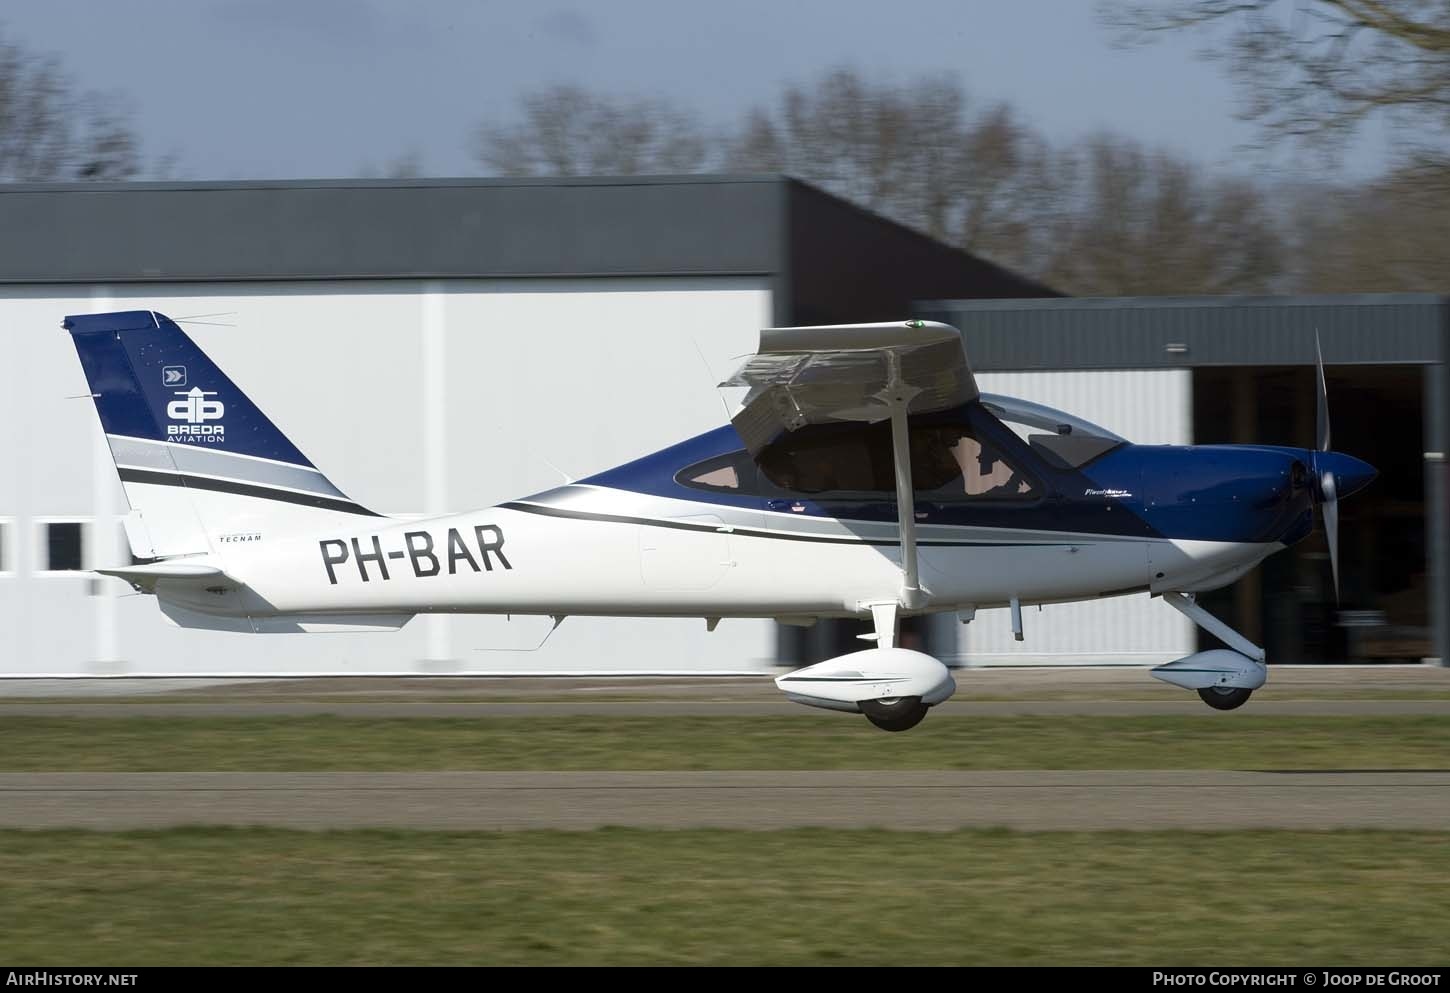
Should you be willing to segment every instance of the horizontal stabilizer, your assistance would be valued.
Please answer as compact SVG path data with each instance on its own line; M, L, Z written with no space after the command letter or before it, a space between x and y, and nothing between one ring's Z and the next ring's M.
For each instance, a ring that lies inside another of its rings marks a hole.
M216 582L233 586L243 585L228 575L217 565L199 560L187 561L163 561L116 568L94 570L99 574L123 579L134 587L149 593L154 593L158 582L166 580L205 582Z
M179 628L257 634L396 632L413 618L414 614L366 614L362 613L312 614L298 614L271 616L226 615L197 609L162 597L158 605L164 617L173 625Z

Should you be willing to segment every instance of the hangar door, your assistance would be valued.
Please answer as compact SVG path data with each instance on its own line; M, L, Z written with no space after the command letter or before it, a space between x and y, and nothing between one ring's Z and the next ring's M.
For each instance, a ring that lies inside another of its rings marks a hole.
M1196 640L1192 622L1146 593L1090 602L1051 605L1024 610L1024 641L1014 641L1007 609L979 611L970 625L935 623L930 631L938 651L952 664L976 665L1156 664L1192 653ZM977 378L981 391L1019 397L1076 414L1138 444L1192 444L1192 377L1188 370L1112 370L1003 373L978 373ZM949 645L955 625L955 650Z

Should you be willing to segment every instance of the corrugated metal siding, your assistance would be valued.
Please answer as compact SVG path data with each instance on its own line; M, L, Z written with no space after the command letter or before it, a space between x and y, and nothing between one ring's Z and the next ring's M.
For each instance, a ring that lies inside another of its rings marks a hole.
M1191 621L1145 594L1091 602L1051 605L1024 611L1024 642L1013 641L1007 610L980 610L975 621L959 629L957 661L969 665L1157 664L1194 652L1195 637ZM1141 444L1183 444L1192 442L1191 407L1191 373L1182 369L1145 371L985 373L977 377L982 391L1021 397L1072 412Z
M786 183L778 177L680 177L676 178L502 179L0 185L0 283L442 277L749 275L776 273L781 267L783 219L779 191Z
M1327 363L1429 363L1443 361L1443 314L1449 298L1432 295L1387 295L1262 298L1136 298L1073 300L945 301L918 304L918 315L952 324L963 331L974 368L984 370L1164 368L1217 365L1298 365L1314 363L1316 333Z
M58 325L63 315L151 307L175 316L227 312L229 325L187 324L187 332L338 486L368 506L404 517L477 507L558 485L560 468L579 478L718 425L722 414L713 386L771 316L772 294L763 278L608 280L162 284L108 287L8 287L0 294L0 520L9 521L8 575L0 575L0 675L184 672L411 671L428 675L470 670L537 672L653 668L772 669L775 633L769 620L726 620L711 634L698 619L631 620L574 617L535 652L547 629L547 621L441 615L418 618L396 634L246 635L174 628L160 615L153 597L131 596L124 582L77 575L38 575L46 517L92 521L87 553L98 566L126 562L119 521L127 506L100 432L89 390L70 338Z

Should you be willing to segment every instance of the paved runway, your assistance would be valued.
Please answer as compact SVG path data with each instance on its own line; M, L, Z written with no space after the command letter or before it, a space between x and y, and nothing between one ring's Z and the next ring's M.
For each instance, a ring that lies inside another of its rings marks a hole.
M1450 823L1450 772L1253 772L1133 771L852 772L466 772L446 773L0 773L0 827L148 828L186 824L263 825L313 829L363 827L502 830L531 829L586 829L609 825L666 828L700 827L766 829L804 826L935 830L996 825L1026 830L1329 828L1445 829Z
M703 715L732 716L799 715L803 710L783 697L768 677L743 678L643 679L615 678L351 678L213 682L162 680L70 681L0 680L0 716L152 717L294 716L329 713L357 717L630 716ZM958 693L935 712L941 716L1084 715L1117 716L1171 715L1221 717L1188 692L1157 682L1141 667L1112 668L1046 668L957 670ZM1438 666L1275 666L1269 684L1238 714L1325 716L1348 715L1450 715L1450 669ZM130 690L129 698L113 698Z
M443 702L256 699L220 702L0 703L0 717L76 717L99 718L150 717L247 717L333 715L357 718L450 718L580 716L802 716L803 707L778 696L754 701L683 699L619 701L485 701ZM994 701L950 700L931 711L933 716L1145 716L1164 715L1208 718L1221 715L1188 693L1165 689L1163 700L1022 700ZM1272 700L1252 700L1237 714L1272 716L1337 716L1450 715L1450 699Z

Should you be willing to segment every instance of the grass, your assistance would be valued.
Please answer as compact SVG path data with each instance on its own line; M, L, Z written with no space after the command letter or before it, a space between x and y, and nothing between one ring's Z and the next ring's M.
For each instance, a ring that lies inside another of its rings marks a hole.
M933 834L804 830L772 833L608 830L590 833L291 832L274 830L184 829L145 833L0 832L0 959L36 965L427 964L752 964L1361 965L1442 965L1450 952L1450 835L1446 833L1306 832L1019 834L992 830Z
M0 719L0 771L231 771L871 769L1450 769L1450 716L1259 717L1208 712L1196 717L931 717L909 734L880 733L860 717L823 713L784 717L549 717L456 719L370 719L324 716L245 718L125 718L109 719L26 717Z

